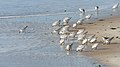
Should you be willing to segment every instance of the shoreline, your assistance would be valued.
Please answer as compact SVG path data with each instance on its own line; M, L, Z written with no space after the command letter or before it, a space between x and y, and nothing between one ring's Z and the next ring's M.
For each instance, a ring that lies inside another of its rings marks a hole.
M120 32L120 22L119 24L120 20L120 16L116 16L107 18L103 19L100 19L94 22L95 23L88 24L84 24L77 27L84 27L88 32L88 34L96 34L96 37L98 37L98 40L96 41L101 42L102 40L102 36L110 36L110 37L114 36L114 38L111 43L112 44L106 45L99 44L101 45L99 45L97 50L92 51L88 52L83 52L83 55L85 55L96 59L101 63L104 65L107 65L109 67L120 67L120 59L119 61L120 57L120 52L119 54L120 50L119 51L120 47L120 34L119 36ZM111 29L111 28L115 28L116 29Z

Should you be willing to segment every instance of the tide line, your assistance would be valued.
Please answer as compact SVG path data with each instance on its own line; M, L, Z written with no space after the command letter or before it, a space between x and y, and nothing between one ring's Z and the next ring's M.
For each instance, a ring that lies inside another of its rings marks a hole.
M4 16L0 17L0 19L4 19L17 18L22 18L29 17L42 16L48 16L61 15L68 14L79 13L77 12L63 12L65 13L60 13L48 14L39 14L27 15L15 16Z

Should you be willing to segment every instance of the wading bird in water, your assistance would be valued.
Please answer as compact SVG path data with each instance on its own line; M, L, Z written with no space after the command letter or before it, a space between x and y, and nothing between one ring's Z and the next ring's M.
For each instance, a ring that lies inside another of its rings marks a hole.
M79 45L76 49L77 52L80 51L82 52L85 47L85 45Z
M73 43L69 44L68 44L65 49L67 51L71 51L72 49L72 47Z
M95 10L98 11L99 9L99 7L97 6L95 6Z
M60 24L61 20L57 20L59 21L55 21L52 25L52 27L56 26L60 26Z
M25 26L24 28L19 30L19 34L20 33L26 32L26 30L28 27L29 26Z
M118 8L119 4L118 2L117 4L113 5L112 9L114 9Z
M86 14L85 13L85 9L83 9L79 8L80 13Z

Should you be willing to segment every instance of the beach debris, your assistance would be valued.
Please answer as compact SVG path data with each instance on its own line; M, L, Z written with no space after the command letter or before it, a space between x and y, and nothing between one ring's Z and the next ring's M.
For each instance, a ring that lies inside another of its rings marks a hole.
M115 38L120 39L120 37L118 36Z

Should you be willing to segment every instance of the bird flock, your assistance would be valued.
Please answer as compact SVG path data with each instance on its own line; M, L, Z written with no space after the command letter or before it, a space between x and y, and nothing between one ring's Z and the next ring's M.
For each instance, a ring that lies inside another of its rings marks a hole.
M59 37L59 45L62 46L66 46L64 47L66 51L70 51L73 50L73 46L77 46L76 47L74 50L77 52L81 52L84 51L88 49L92 50L96 50L100 44L106 44L110 44L111 42L114 38L114 35L113 37L103 36L101 37L103 41L102 43L100 41L99 43L95 34L89 34L88 31L85 30L85 28L77 28L78 25L82 25L83 24L85 20L91 19L91 18L93 14L89 14L87 15L83 18L82 19L78 19L76 23L73 23L73 25L70 25L69 23L72 18L73 17L66 17L61 21L62 20L58 20L52 23L52 27L55 29L50 33L55 34L57 34ZM28 27L29 26L25 26L25 27L19 30L19 33L25 33ZM79 8L80 14L84 15L86 11L85 9L81 8ZM119 7L119 3L118 3L114 5L113 4L112 9L117 9ZM95 6L95 12L98 12L99 10L99 6ZM74 29L75 31L72 30Z
M103 36L101 37L103 41L102 42L102 43L97 40L96 34L89 34L88 31L85 30L85 28L77 28L78 25L82 25L86 19L90 19L91 18L93 14L88 14L90 15L87 15L83 18L82 19L78 19L76 23L73 23L71 26L69 23L72 18L73 17L66 17L61 21L62 20L58 20L52 23L52 27L55 29L50 33L55 34L57 34L59 37L59 44L60 46L64 46L65 51L69 51L76 50L74 51L79 52L86 51L88 49L90 49L90 51L94 50L98 50L97 49L100 44L111 44L111 42L114 38L114 35L113 37ZM80 8L79 9L79 10L81 14L85 14L86 11L84 10L86 9ZM118 3L114 5L113 4L112 9L117 9L119 5L119 3ZM95 11L98 12L99 10L99 6L95 6Z
M72 46L77 45L76 50L75 48L76 52L81 52L88 48L88 49L94 50L98 49L97 48L101 43L97 41L97 38L95 34L89 34L88 31L87 31L83 28L77 29L79 28L75 27L74 23L72 27L71 25L70 27L69 22L71 18L72 17L65 17L63 20L62 26L60 23L61 23L60 20L54 22L52 25L53 28L58 28L56 29L51 33L56 34L59 36L59 45L61 46L65 46L65 50L67 51L71 51L72 50ZM103 44L110 44L114 37L108 37L104 36L100 38L104 39L103 40ZM75 30L76 31L72 31L73 27ZM81 25L83 24L78 24ZM76 25L78 25L77 23ZM75 44L76 43L78 44ZM89 45L89 48L88 47Z

